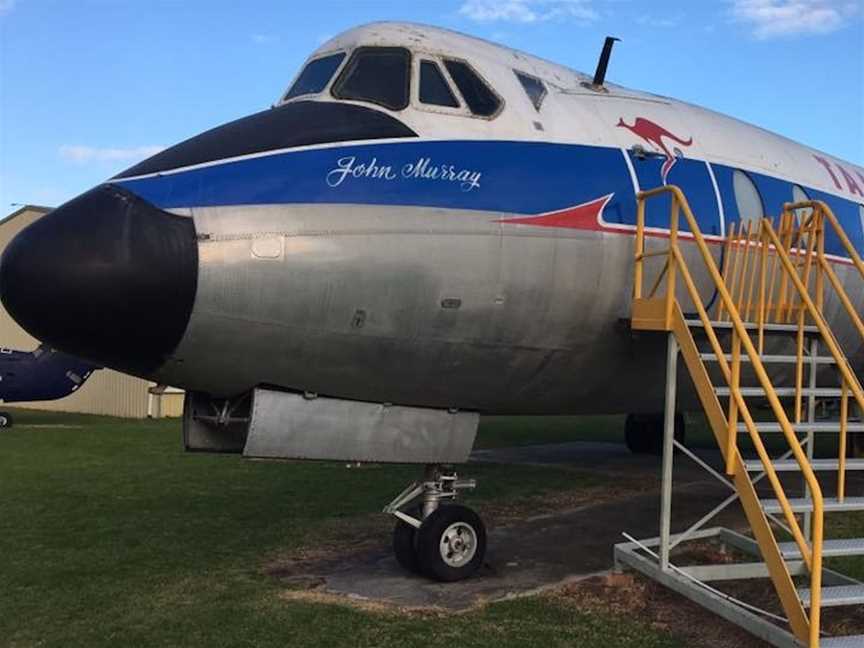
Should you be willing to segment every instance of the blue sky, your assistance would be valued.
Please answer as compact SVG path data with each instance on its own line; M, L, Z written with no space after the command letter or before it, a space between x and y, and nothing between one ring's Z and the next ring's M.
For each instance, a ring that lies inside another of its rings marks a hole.
M438 0L431 2L380 0L248 0L242 3L217 0L0 0L0 217L16 209L11 203L59 204L153 152L210 127L269 106L278 97L308 54L326 39L354 25L375 20L407 20L443 26L497 41L591 73L605 34L620 36L608 76L614 82L687 100L754 123L864 166L864 0Z

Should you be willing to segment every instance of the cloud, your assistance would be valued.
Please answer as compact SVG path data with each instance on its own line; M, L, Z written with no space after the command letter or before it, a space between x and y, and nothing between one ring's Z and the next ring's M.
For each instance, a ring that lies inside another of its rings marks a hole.
M732 13L735 20L751 26L755 37L759 39L767 39L788 36L812 34L827 34L843 27L857 14L860 7L859 0L733 0Z
M661 28L671 28L679 26L683 21L685 15L678 13L680 14L660 16L643 14L636 17L636 23L643 26Z
M508 22L525 24L534 23L555 19L567 19L586 24L599 20L599 14L592 6L592 0L465 0L459 9L459 14L477 22Z
M14 9L16 4L16 0L0 0L0 16L10 13Z
M79 164L86 164L94 162L131 162L143 159L162 151L166 147L154 145L126 148L108 148L92 147L84 145L62 145L59 149L59 155L62 159Z

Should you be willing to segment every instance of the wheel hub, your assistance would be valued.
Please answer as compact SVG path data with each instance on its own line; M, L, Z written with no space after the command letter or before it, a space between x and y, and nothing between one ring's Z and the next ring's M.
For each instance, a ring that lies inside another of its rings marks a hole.
M442 535L439 548L442 558L447 565L453 567L460 567L471 561L477 551L477 536L475 530L465 522L456 522L448 527Z

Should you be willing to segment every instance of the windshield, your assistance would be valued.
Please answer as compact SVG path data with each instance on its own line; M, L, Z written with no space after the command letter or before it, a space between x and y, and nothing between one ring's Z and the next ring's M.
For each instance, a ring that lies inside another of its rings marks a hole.
M333 94L336 98L363 101L377 104L393 110L401 110L407 107L409 102L409 87L411 55L407 49L399 47L363 47L355 51L334 85Z
M490 117L496 113L501 105L501 101L479 76L475 73L471 67L464 62L447 59L445 63L446 68L472 113L484 117Z
M314 60L308 63L284 97L284 101L302 95L319 93L324 89L345 57L345 53L338 53Z

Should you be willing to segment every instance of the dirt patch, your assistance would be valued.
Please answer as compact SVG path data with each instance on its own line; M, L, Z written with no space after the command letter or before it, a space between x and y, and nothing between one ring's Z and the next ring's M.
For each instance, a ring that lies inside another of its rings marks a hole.
M279 598L286 601L312 603L328 605L336 605L364 611L373 614L395 616L404 616L408 615L419 618L441 618L455 614L451 611L433 606L405 606L395 605L384 602L340 595L320 591L298 590L288 590L279 594Z
M594 612L614 615L641 621L660 631L670 633L684 640L685 645L697 648L769 648L769 645L696 604L652 581L630 574L614 574L607 576L590 578L564 587L552 596L564 604L573 606L584 612Z

